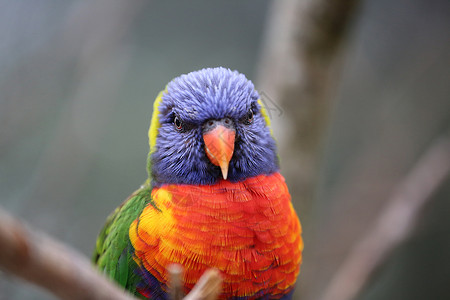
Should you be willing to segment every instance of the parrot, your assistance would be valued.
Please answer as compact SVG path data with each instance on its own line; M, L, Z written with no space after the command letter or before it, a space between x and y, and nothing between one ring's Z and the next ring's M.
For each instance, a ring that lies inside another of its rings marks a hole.
M300 221L293 207L288 189L279 167L279 159L267 109L252 82L241 73L224 67L213 67L184 74L170 81L154 102L148 135L150 148L147 160L148 179L108 217L98 237L92 260L98 269L132 294L142 299L168 299L168 265L178 264L185 270L182 277L184 292L188 293L207 269L218 269L223 280L219 299L291 299L302 261L303 244Z

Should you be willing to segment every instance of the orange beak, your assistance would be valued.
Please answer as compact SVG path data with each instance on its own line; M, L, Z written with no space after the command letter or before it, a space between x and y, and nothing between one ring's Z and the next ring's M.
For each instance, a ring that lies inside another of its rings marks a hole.
M215 165L220 167L223 175L223 179L227 179L229 163L232 157L234 151L235 137L235 129L226 127L218 123L213 129L209 130L203 134L203 138L205 143L205 149L207 156L211 162Z

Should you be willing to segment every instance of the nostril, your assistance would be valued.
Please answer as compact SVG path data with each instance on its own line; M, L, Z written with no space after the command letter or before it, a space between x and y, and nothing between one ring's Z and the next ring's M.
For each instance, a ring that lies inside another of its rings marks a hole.
M226 125L230 125L231 124L231 120L229 118L225 118L224 121L224 122Z
M208 127L209 126L213 126L214 124L215 123L211 120L207 122Z

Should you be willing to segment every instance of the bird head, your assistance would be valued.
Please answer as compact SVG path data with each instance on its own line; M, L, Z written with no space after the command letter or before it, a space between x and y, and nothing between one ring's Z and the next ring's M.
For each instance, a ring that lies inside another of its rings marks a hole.
M186 184L213 184L220 180L240 181L253 176L272 173L278 170L278 163L275 142L271 135L269 120L253 84L243 74L220 67L204 69L177 77L168 84L165 90L161 92L155 101L152 120L149 132L150 148L148 167L151 180L155 186L167 183Z

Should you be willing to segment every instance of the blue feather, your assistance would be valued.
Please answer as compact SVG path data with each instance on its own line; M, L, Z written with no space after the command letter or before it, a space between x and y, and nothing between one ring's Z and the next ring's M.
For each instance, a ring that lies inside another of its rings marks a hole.
M186 184L213 184L222 178L220 168L212 164L205 154L202 136L202 124L211 119L217 120L227 117L233 121L236 129L236 139L234 153L229 165L228 180L235 182L254 176L262 174L270 174L279 170L275 143L266 124L258 103L259 95L255 89L253 83L242 74L220 67L199 70L176 78L169 83L159 108L161 126L157 136L157 147L150 157L152 168L153 186L158 186L163 183ZM183 122L185 129L181 132L174 129L174 120L175 116ZM251 109L254 114L254 120L250 125L242 122Z

